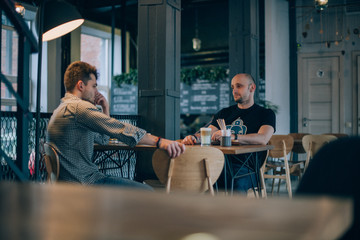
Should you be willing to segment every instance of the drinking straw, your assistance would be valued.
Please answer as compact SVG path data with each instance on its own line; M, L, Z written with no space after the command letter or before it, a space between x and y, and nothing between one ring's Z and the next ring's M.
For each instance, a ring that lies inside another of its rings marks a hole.
M218 123L221 130L226 130L226 125L224 119L217 119L217 123Z

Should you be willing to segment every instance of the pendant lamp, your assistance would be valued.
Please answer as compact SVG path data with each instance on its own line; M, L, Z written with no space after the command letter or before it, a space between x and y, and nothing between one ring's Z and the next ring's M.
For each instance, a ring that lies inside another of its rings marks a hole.
M62 0L48 0L43 3L39 8L36 19L37 19L37 27L39 28L42 23L43 26L42 33L42 41L49 41L55 39L64 35L72 31L81 25L84 21L80 14L74 6ZM44 11L43 12L43 17L41 22L40 19L40 10Z

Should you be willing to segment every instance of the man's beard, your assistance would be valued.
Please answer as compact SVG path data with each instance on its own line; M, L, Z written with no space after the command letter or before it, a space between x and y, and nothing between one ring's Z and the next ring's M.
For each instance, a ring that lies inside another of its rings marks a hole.
M242 98L241 96L236 100L234 101L237 103L243 104L244 102L243 96Z
M247 99L247 100L242 97L241 97L236 100L235 101L236 103L241 104L245 104L249 102L249 99Z
M235 103L243 104L243 102L244 102L242 98L240 98L234 102L237 102Z

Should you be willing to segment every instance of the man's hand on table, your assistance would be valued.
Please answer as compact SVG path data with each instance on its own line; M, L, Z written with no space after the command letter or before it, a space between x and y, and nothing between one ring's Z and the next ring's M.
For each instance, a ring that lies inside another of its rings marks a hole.
M217 130L219 131L214 132L211 138L211 139L213 142L216 141L220 141L222 135L221 130Z
M183 144L188 145L195 145L193 144L197 143L197 138L193 135L188 135L190 136L186 136L182 141Z
M152 135L148 133L149 134L145 134L143 138L142 137L138 143L138 144L142 144L156 146L159 148L167 151L170 157L174 158L177 157L182 154L185 150L185 145L176 141L174 141Z
M181 155L185 150L185 145L182 143L181 143L174 141L162 138L161 137L160 145L159 143L159 148L163 149L167 151L170 157L175 158Z

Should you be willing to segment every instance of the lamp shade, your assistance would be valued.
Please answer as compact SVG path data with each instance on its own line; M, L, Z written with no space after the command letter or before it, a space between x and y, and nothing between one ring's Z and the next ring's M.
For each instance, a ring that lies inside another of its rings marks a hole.
M37 13L37 22L38 20L37 26L39 26L40 14L40 9L43 8L43 17L42 22L43 28L42 33L43 33L42 37L43 41L48 41L62 36L72 31L81 25L85 21L80 14L74 6L64 1L60 0L47 0L49 1L44 1L43 5L40 6Z
M315 8L321 11L325 9L328 5L328 0L315 0Z

